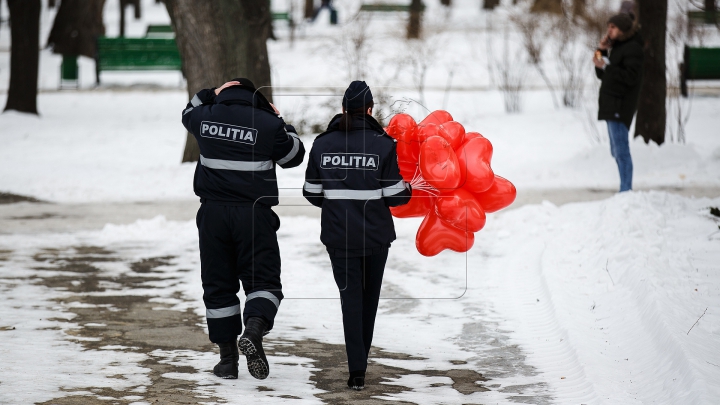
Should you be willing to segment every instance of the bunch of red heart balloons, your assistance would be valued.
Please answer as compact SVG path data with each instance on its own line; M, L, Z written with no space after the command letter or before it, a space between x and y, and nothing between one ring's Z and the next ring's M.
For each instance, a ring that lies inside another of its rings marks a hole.
M404 180L413 184L412 198L408 204L391 208L392 215L400 218L425 216L416 236L416 247L423 256L434 256L446 249L466 253L474 244L474 233L485 227L486 213L497 211L510 205L516 197L516 190L513 184L504 178L495 175L490 165L493 149L490 141L477 132L468 132L445 111L438 110L431 113L419 124L408 114L395 114L385 131L397 141L397 153L400 172Z

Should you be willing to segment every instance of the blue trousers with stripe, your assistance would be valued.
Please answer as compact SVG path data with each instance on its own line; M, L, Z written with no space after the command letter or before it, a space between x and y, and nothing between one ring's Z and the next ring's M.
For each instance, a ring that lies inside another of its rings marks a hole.
M204 201L199 210L196 219L199 235L199 242L201 261L201 274L210 340L214 343L234 342L242 332L242 323L252 317L260 317L268 324L268 330L272 329L279 305L283 297L280 278L281 264L276 232L281 224L279 218L269 207L259 206L236 206ZM240 301L237 296L241 283L246 296L245 306L241 318Z

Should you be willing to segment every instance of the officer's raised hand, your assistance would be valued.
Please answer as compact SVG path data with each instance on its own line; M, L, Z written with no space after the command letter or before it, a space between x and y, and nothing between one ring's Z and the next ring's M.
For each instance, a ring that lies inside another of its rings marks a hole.
M241 85L241 83L237 81L230 81L225 83L220 87L215 89L215 95L219 95L220 92L226 88L233 86L240 85Z

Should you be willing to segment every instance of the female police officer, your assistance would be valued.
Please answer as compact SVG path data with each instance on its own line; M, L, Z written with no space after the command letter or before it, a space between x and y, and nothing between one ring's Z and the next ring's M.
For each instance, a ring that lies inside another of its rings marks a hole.
M331 261L335 280L340 291L346 349L350 374L348 387L358 390L363 388L384 269L390 245L396 236L389 207L406 204L411 196L411 188L400 176L394 139L387 135L380 124L371 116L373 105L372 93L364 81L353 81L343 96L342 113L332 119L326 131L315 139L308 162L303 193L312 204L322 208L321 225L321 240L326 247Z

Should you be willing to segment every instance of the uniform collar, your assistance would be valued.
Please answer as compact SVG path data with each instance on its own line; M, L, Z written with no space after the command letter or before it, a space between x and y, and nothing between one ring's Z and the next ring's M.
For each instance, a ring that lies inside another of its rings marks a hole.
M365 114L361 116L352 116L352 122L351 120L350 130L360 130L369 129L377 131L380 133L385 133L384 129L372 116ZM343 114L338 114L332 118L329 124L326 132L334 131L339 129L339 121Z

